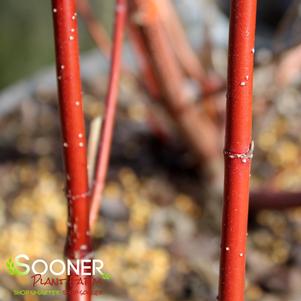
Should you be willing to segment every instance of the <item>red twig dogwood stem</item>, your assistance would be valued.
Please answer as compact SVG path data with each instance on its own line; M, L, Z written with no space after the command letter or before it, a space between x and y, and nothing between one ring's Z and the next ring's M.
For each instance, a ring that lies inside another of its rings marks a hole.
M82 95L80 77L78 38L77 15L75 7L75 0L52 0L52 5L55 35L56 55L58 85L60 110L65 164L67 187L68 211L68 233L65 252L67 257L71 259L78 259L87 258L91 252L91 246L89 230L89 210L90 206L87 170L86 141L85 137L84 118L82 104ZM73 287L72 288L71 276L76 283L76 278L80 275L71 275L68 280L67 288L70 293L66 298L70 301L87 301L92 299L89 295L81 295L75 291L84 290L91 291L91 277L85 277L85 285Z
M225 172L224 203L222 229L221 254L221 258L219 292L219 300L224 301L244 301L246 240L248 219L249 187L251 162L253 149L251 140L252 124L252 100L255 28L256 18L256 0L232 0L231 5L229 48L228 82L227 101L226 139L225 144Z
M118 88L120 75L121 63L122 45L125 26L126 22L127 4L127 0L116 0L115 24L114 29L113 47L112 51L111 66L108 91L106 99L104 117L101 133L98 156L95 177L95 181L93 185L92 192L90 216L90 224L91 228L96 221L99 209L101 197L104 186L107 171L110 152L112 139L113 130L115 119L116 108L118 93Z

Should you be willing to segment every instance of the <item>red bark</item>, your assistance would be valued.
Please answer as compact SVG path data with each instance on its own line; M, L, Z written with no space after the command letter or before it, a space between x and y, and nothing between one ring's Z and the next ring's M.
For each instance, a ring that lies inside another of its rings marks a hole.
M63 142L64 156L66 175L68 207L68 235L65 250L67 258L74 259L79 259L88 257L91 252L91 244L89 230L89 213L90 203L87 170L86 141L85 137L84 118L82 104L82 95L80 77L78 38L77 16L75 5L75 0L52 0L53 18L54 24L57 70L59 101ZM90 295L82 295L72 292L66 298L71 301L86 301L91 300ZM86 285L81 289L90 290L91 286L91 277L86 277ZM66 289L71 289L70 276Z
M113 45L108 93L106 99L104 117L101 133L98 156L95 177L95 181L92 190L90 217L91 228L96 221L98 213L108 167L109 158L112 140L113 128L114 126L116 109L121 65L122 45L124 32L126 21L127 4L126 0L116 0L115 26L114 31Z
M219 293L219 300L226 301L244 301L245 273L246 240L248 217L249 184L252 153L251 142L252 120L252 103L254 48L256 13L256 0L244 1L246 0L232 0L231 9L229 47L228 86L225 152L225 172L224 203L222 229L221 254Z

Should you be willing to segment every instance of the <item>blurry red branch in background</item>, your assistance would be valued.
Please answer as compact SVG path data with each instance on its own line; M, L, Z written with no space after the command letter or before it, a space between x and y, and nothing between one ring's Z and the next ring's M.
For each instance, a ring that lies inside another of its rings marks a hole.
M122 45L125 26L126 22L127 6L126 0L116 0L115 17L115 22L113 44L109 82L108 90L106 98L104 115L101 130L100 142L95 174L95 182L93 183L91 200L90 221L91 228L96 221L98 213L107 172L111 147L113 130L114 126L118 92L121 65Z
M208 79L205 71L197 55L190 46L187 38L186 33L180 21L174 6L171 2L171 0L160 0L160 9L157 11L159 12L161 21L164 26L163 28L166 32L168 40L172 45L172 49L180 63L181 67L187 75L194 79L198 81L204 89L207 85Z
M265 209L282 210L291 208L301 206L301 192L283 192L263 191L250 192L250 211L256 211Z
M67 186L66 189L68 204L68 230L66 246L66 256L71 259L78 259L87 258L91 252L91 246L89 230L89 214L90 202L87 171L86 140L85 138L84 117L82 103L82 96L80 74L78 36L77 15L75 7L75 0L52 0L52 4L55 38L57 73L62 133ZM83 300L90 300L90 295L81 296L79 292L68 295L68 300L72 301ZM90 291L91 285L91 276L85 276L86 279L82 289ZM69 276L68 280L67 289L71 290L71 282ZM74 281L75 275L72 275Z
M111 50L111 41L105 30L102 25L98 22L97 21L94 15L90 5L89 0L77 0L77 2L78 10L86 26L91 37L94 41L97 46L105 56L109 58Z
M200 160L210 165L216 159L219 149L217 128L204 112L197 110L187 89L187 80L185 73L170 41L174 37L170 37L164 26L166 22L162 22L162 17L157 2L151 0L146 2L141 0L129 0L130 20L130 26L131 36L138 52L142 66L143 73L147 75L150 80L151 93L156 97L161 97L159 99L174 120L176 125L180 128L186 140ZM185 49L185 62L194 60L196 56L192 55L192 51L180 31L179 39L187 45L181 47ZM174 34L178 33L179 24L177 19L175 23L175 15L173 12L172 17L173 22L170 24ZM204 80L201 68L197 77L201 77L200 81ZM168 7L168 3L163 4Z
M228 82L226 127L225 156L225 177L221 251L220 281L219 286L219 300L224 301L244 301L246 246L248 215L250 173L252 155L253 149L251 141L252 129L252 103L253 81L254 48L256 13L256 0L245 1L243 0L232 0L231 5L229 48Z

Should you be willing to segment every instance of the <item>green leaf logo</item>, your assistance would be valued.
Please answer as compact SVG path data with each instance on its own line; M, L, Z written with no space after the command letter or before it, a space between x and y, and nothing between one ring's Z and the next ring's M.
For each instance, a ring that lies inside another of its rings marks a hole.
M112 278L110 274L106 272L103 273L99 276L104 280L111 280Z
M17 269L16 268L14 262L11 257L6 261L6 266L8 271L10 275L15 276L21 275L22 273Z

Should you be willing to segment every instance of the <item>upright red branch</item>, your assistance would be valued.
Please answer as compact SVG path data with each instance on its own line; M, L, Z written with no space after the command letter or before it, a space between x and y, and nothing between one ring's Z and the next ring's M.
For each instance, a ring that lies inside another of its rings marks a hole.
M256 0L232 0L231 8L230 27L228 79L227 108L225 155L225 172L224 203L222 229L221 258L219 292L219 300L224 301L244 301L245 274L246 244L248 217L249 187L251 162L253 149L251 145L252 117L252 103L254 48L256 13Z
M101 196L103 191L107 171L112 139L113 129L114 126L119 82L121 65L122 45L125 26L126 22L127 2L126 0L116 0L115 24L114 29L113 47L112 52L110 75L109 82L108 93L106 99L104 117L101 132L100 142L95 177L95 181L93 186L92 193L90 216L90 222L91 228L96 221L100 205Z
M84 118L82 103L82 96L80 76L78 36L77 15L75 5L75 0L52 0L56 53L57 73L62 133L67 186L68 212L68 234L65 251L68 259L78 259L87 258L91 252L91 246L89 230L89 210L90 206L88 182L87 170L86 141L85 137ZM91 300L90 294L82 295L75 291L84 290L90 290L91 286L91 277L85 277L85 281L86 285L72 287L71 277L76 281L77 275L72 275L68 280L67 288L70 293L67 297L69 301L86 301Z

